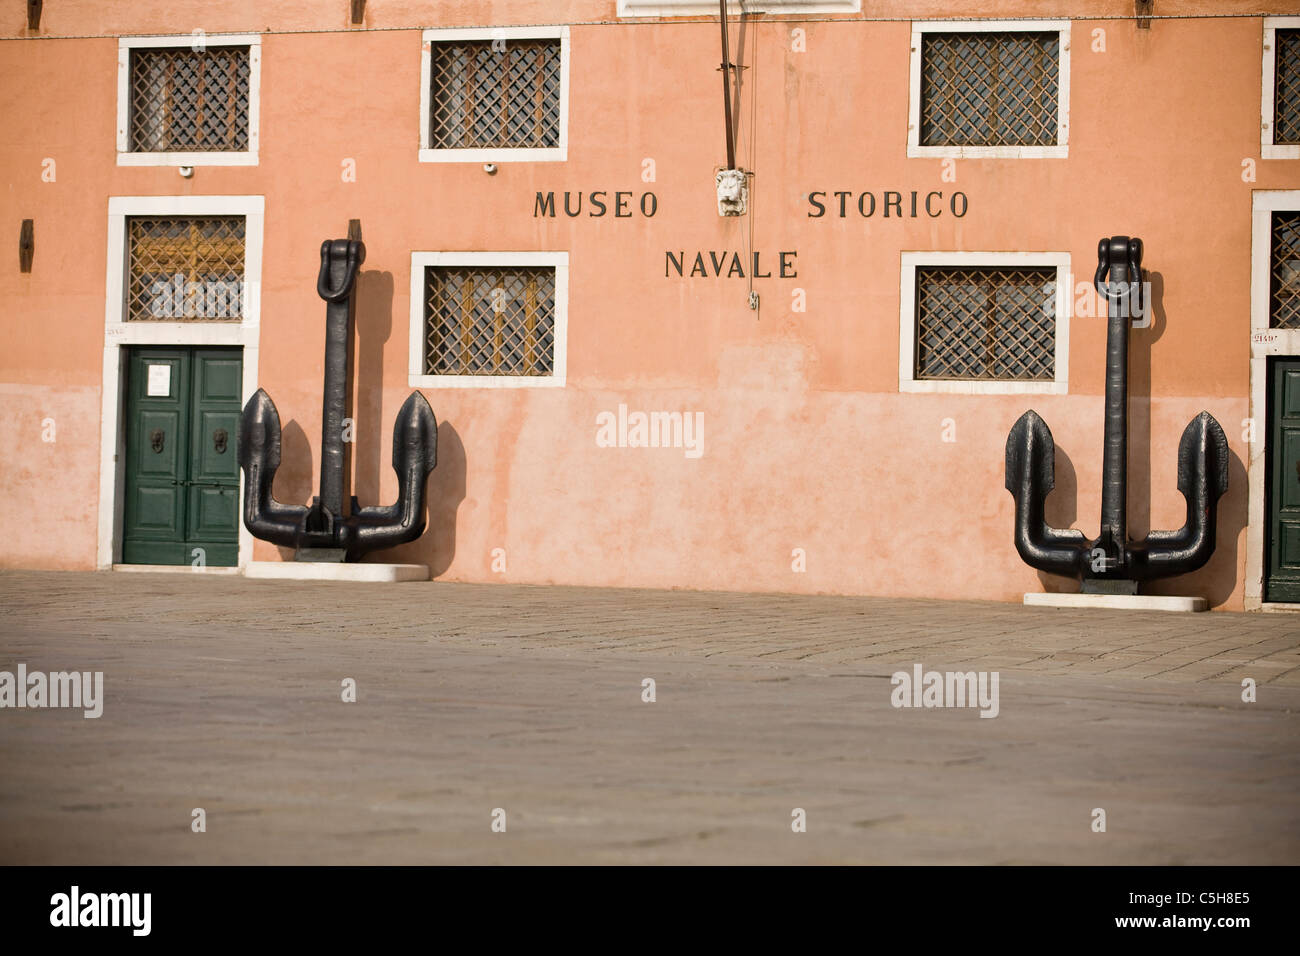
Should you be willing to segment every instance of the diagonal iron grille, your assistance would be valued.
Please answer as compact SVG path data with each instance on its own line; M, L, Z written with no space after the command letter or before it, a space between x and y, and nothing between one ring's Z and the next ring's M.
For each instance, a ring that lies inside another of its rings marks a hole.
M181 218L134 217L128 220L127 233L128 250L126 320L239 320L243 315L243 289L245 254L245 218L233 217Z
M1300 30L1277 30L1275 34L1274 144L1300 144Z
M432 43L431 48L431 87L430 146L436 149L463 148L543 148L559 146L560 114L561 41L538 39L530 40Z
M1056 145L1058 141L1059 37L1058 32L1012 32L992 33L925 33L922 38L920 146Z
M1274 212L1272 226L1272 253L1270 259L1270 327L1285 329L1300 329L1300 211Z
M131 152L186 151L244 151L249 149L249 104L250 74L249 47L214 47L199 53L187 48L137 49L131 52L131 90L129 146Z
M916 270L916 378L946 380L1005 380L1050 381L1055 377L1056 312L1056 268L988 267L921 267Z
M555 273L554 268L500 268L428 267L426 271L425 293L426 345L424 374L545 376L554 373Z

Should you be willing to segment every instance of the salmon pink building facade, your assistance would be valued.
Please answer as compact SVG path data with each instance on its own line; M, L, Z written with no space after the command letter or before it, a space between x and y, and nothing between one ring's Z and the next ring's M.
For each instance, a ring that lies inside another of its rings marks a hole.
M348 484L363 504L393 502L392 420L412 389L426 397L439 423L424 535L374 559L428 564L435 580L1017 600L1026 592L1077 590L1078 582L1035 571L1016 552L1004 457L1009 429L1030 408L1051 424L1057 454L1047 522L1095 536L1101 489L1108 308L1093 287L1099 238L1141 236L1147 306L1130 329L1128 523L1132 537L1183 525L1177 451L1185 423L1208 410L1228 438L1228 490L1218 505L1216 552L1200 571L1151 584L1151 594L1199 594L1224 611L1300 604L1300 8L1289 2L902 2L781 0L729 5L729 64L724 77L717 4L663 0L172 2L165 7L47 2L29 26L10 16L0 48L5 123L2 237L14 244L0 273L3 566L63 569L170 566L209 571L293 558L292 551L254 538L240 521L239 412L260 387L273 396L284 428L276 499L309 504L319 479L325 312L315 286L322 240L360 234L366 253L356 278Z

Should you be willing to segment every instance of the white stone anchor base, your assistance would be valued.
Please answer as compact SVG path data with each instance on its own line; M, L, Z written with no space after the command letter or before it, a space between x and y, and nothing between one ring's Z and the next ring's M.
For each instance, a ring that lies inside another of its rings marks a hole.
M1025 593L1023 600L1024 605L1076 608L1099 608L1106 609L1196 612L1207 610L1206 598L1200 597L1100 594L1068 593Z
M377 582L429 581L430 577L429 566L422 564L407 564L271 561L252 561L245 567L245 576L251 578L314 581Z

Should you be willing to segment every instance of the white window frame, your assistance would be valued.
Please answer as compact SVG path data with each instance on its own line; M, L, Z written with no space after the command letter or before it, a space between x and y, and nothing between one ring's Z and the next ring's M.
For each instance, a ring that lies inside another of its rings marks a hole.
M1300 29L1300 17L1264 17L1263 23L1262 93L1261 108L1261 159L1300 159L1300 144L1287 144L1275 145L1273 123L1274 118L1276 74L1276 30L1281 29Z
M899 391L906 393L1006 394L1068 394L1069 334L1071 299L1071 256L1064 252L946 252L906 251L901 253ZM1056 297L1055 376L1053 381L976 380L951 380L917 379L915 375L916 321L916 268L930 266L976 266L1037 267L1052 266L1056 268Z
M1254 424L1251 441L1247 443L1247 508L1246 569L1243 598L1245 610L1300 610L1300 605L1263 601L1266 567L1266 526L1269 519L1265 506L1266 460L1269 422L1267 416L1268 387L1267 364L1269 356L1300 357L1300 330L1270 329L1272 237L1272 214L1276 211L1300 211L1300 190L1257 190L1252 195L1249 415Z
M468 162L483 163L528 162L567 162L570 91L570 27L548 26L480 28L444 28L423 30L422 36L419 138L418 161L432 163ZM560 97L559 142L557 147L521 148L431 148L431 47L434 42L498 40L506 41L526 39L560 39Z
M1067 158L1068 149L1070 76L1070 20L1043 19L1039 20L924 21L913 21L911 37L907 154L908 158ZM1043 32L1055 31L1059 33L1057 140L1056 145L1007 145L985 146L955 145L925 146L919 144L923 37L926 33Z
M710 3L705 0L618 0L617 13L618 17L659 17L717 15L718 3ZM743 12L768 14L861 13L861 0L744 0ZM738 13L742 11L742 0L728 0L728 6Z
M445 388L491 388L564 387L566 383L567 357L567 321L569 254L565 252L444 252L413 252L411 257L408 383L410 387L430 389ZM555 299L553 372L547 376L505 375L440 375L424 373L425 323L425 269L431 266L504 267L549 267L555 269Z
M117 166L258 166L260 65L261 36L255 35L225 34L204 35L182 34L173 36L119 37L117 93ZM206 48L225 46L248 46L249 53L248 149L243 151L166 151L134 152L130 150L129 130L131 97L130 64L131 50L145 48L193 47L200 39Z
M121 561L126 457L123 384L126 378L129 346L235 346L243 349L241 402L246 403L257 390L264 216L264 196L241 196L118 196L109 198L101 421L100 476L97 541L97 568L106 569ZM127 218L138 216L217 216L242 215L245 219L245 262L241 320L126 321ZM253 537L240 520L238 538L238 568L244 568L252 558ZM242 480L238 512L242 516ZM211 568L212 573L229 572L224 568Z

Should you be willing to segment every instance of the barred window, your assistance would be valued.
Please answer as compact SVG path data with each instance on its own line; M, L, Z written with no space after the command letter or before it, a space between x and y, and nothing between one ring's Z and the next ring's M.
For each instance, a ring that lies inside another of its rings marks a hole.
M132 217L127 219L127 277L125 320L240 320L244 312L245 220L243 216L217 217Z
M1060 33L1055 30L1039 32L924 32L921 37L920 146L1049 146L1058 144L1058 110L1060 94Z
M1270 265L1270 327L1282 329L1300 329L1300 211L1277 211L1272 214L1272 231Z
M1049 267L943 267L917 267L916 272L916 317L915 378L919 380L976 380L1051 381L1055 378L1056 324L1055 314L1057 269Z
M1275 34L1274 123L1274 143L1280 145L1300 145L1300 29L1278 29Z
M512 39L437 41L430 43L430 76L429 147L433 149L491 148L555 148L561 146L561 82L562 42L557 37Z
M422 371L427 375L546 376L553 374L555 361L556 270L552 267L502 267L430 266L425 269L425 354Z
M215 46L200 52L187 48L136 47L130 50L129 89L129 130L127 146L128 152L240 152L249 150L250 54L249 46Z

